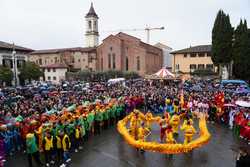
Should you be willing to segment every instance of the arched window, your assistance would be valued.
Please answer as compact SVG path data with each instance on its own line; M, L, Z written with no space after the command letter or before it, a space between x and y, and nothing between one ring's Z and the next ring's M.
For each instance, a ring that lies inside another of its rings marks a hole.
M111 66L111 54L108 54L108 67L110 70Z
M97 21L94 21L94 30L98 29L97 28Z
M91 25L91 21L88 21L88 26L90 30L92 26Z
M126 71L128 71L129 66L128 57L126 57Z
M103 71L103 58L101 58L101 71Z
M140 71L140 57L138 56L136 57L137 67L137 71Z
M112 56L113 68L114 70L116 67L116 56L113 52Z

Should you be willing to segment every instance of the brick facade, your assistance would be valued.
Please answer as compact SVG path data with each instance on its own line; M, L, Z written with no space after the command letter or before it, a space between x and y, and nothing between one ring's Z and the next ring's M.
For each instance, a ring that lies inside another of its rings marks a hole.
M136 72L141 75L150 74L157 72L162 67L163 59L163 55L162 50L158 48L143 42L137 38L124 33L119 33L116 35L111 35L104 39L102 44L97 47L97 71L117 70L122 71Z

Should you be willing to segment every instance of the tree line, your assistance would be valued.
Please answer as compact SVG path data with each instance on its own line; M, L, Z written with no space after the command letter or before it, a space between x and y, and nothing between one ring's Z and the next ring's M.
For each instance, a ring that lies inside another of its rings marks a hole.
M235 29L231 24L229 15L224 13L223 10L219 10L215 20L212 32L212 62L216 65L221 69L221 67L226 67L229 69L233 67L231 70L234 77L239 79L250 80L250 69L249 71L250 65L250 30L247 25L247 21L241 19L237 27Z

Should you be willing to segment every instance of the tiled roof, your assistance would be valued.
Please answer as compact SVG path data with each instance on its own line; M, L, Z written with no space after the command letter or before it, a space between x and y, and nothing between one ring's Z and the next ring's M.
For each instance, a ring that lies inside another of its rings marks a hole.
M207 52L211 52L211 45L197 45L199 46L195 46L179 50L171 52L171 54L175 54L188 53L194 53Z
M55 53L68 52L66 51L73 52L91 52L95 50L97 48L95 47L85 47L87 48L80 47L76 47L74 48L65 48L53 49L37 50L31 53L31 55L38 54L51 54Z
M8 43L6 42L0 41L0 50L2 48L3 49L7 49L12 50L13 48L13 44ZM24 51L30 52L34 50L27 48L16 45L15 46L14 44L15 50Z
M42 66L40 67L42 68L67 68L69 67L65 64L61 63L55 63L57 64L53 64Z
M85 17L87 18L88 17L94 17L98 18L98 16L95 11L93 5L93 3L91 3L91 6L88 13L87 13Z

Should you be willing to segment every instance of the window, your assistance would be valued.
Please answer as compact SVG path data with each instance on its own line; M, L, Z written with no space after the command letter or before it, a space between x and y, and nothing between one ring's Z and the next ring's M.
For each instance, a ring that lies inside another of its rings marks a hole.
M52 70L49 68L46 70L49 72Z
M91 55L88 55L88 63L92 63L93 59Z
M111 52L113 49L111 45L110 50Z
M52 77L48 76L48 80L51 80L51 78Z
M58 61L57 57L54 58L55 63L59 62Z
M187 56L186 52L184 55L185 59Z
M78 59L78 63L79 62L82 60Z
M114 70L116 67L116 57L114 53L112 55L113 68Z
M191 52L190 57L196 57L196 53L192 53Z
M3 59L2 62L3 66L6 67L13 68L13 61L10 59Z
M56 77L54 75L53 80L56 80Z
M206 69L213 70L213 64L207 64L206 67Z
M74 57L72 57L71 62L74 63L75 62Z
M57 69L53 68L53 72L56 72L56 70Z
M53 63L53 59L51 59L51 63Z
M83 59L83 62L85 62L85 59Z
M24 65L25 61L23 60L17 60L17 68L22 68Z
M180 68L179 64L176 64L176 70L177 72Z
M205 68L204 66L206 65L203 64L198 64L198 69L201 70Z
M207 55L207 57L211 57L211 52L208 52Z
M91 28L91 21L88 21L88 26L90 30Z
M126 57L126 70L127 72L129 68L129 64L128 57Z
M108 54L108 67L110 70L111 66L111 54Z
M101 58L101 70L103 70L103 58Z
M45 58L45 66L47 64L47 60Z
M94 28L96 31L97 27L97 21L94 21Z
M38 61L39 63L37 64L42 65L42 59L39 59Z
M205 57L205 53L198 53L198 56L201 57Z
M195 70L196 68L196 64L190 64L190 70Z
M137 61L136 59L137 65L137 71L140 71L140 57L138 56L136 57Z

